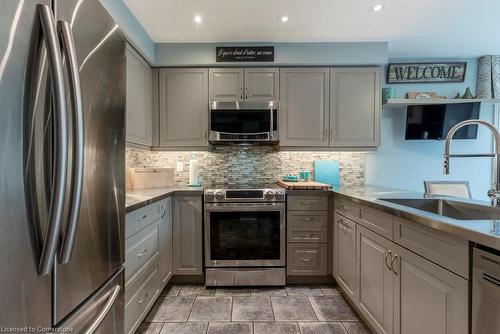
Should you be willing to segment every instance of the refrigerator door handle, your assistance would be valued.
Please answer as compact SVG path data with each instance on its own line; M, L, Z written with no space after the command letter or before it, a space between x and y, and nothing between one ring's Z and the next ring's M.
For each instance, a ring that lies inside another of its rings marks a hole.
M55 149L53 177L53 192L51 195L51 201L47 229L45 235L45 241L42 249L38 269L39 275L47 275L52 271L55 255L57 250L62 221L65 196L66 179L68 163L68 132L64 78L62 60L56 28L54 16L49 6L45 5L38 5L38 12L42 28L42 34L45 41L49 63L49 68L53 92L55 128Z
M121 289L121 285L117 285L111 292L108 300L103 308L99 313L96 318L88 328L85 332L85 334L93 334L98 328L105 318L107 314L108 314L116 300L119 294Z
M64 264L69 262L71 258L76 234L80 209L83 183L84 167L84 126L83 103L76 50L71 28L69 23L65 21L58 21L58 28L61 37L62 47L67 64L67 68L69 80L70 96L72 103L74 136L73 147L73 160L70 166L73 170L74 174L70 182L70 197L69 220L63 240L59 257L59 263Z

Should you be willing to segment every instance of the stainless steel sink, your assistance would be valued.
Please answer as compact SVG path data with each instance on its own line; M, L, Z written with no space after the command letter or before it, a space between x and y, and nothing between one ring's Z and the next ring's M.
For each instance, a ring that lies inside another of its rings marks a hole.
M499 208L478 204L456 201L448 199L392 199L380 198L379 200L413 208L435 214L459 220L489 220L500 219L500 210Z

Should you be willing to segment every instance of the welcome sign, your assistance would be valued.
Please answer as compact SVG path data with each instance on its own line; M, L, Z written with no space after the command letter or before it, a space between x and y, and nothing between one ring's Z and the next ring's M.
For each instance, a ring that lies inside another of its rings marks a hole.
M393 63L388 65L387 76L387 84L400 83L434 83L457 82L464 82L466 71L466 62L441 62L439 63Z
M274 62L274 46L256 46L254 47L216 47L216 61L219 62Z

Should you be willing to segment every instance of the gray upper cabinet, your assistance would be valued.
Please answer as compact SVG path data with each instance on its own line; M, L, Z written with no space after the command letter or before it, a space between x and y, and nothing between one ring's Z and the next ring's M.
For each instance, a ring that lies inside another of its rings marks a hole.
M209 70L210 74L210 101L243 101L244 97L244 70L240 68L213 68Z
M380 110L381 106L380 97L380 69L371 67L369 68L332 68L330 74L330 141L332 146L339 147L373 147L379 145Z
M173 275L202 275L202 246L203 242L202 221L202 199L200 194L197 195L189 195L183 196L179 195L175 195L173 201Z
M247 68L244 72L244 97L246 101L279 101L279 68Z
M304 147L325 146L329 145L329 68L282 68L280 72L280 146L300 146Z
M196 68L184 69L186 68L177 68L175 69L160 69L159 74L159 117L160 121L159 138L159 142L160 146L208 146L207 136L208 128L208 69Z
M127 142L148 146L153 146L152 123L152 70L148 63L129 45L127 45L126 52L126 134Z

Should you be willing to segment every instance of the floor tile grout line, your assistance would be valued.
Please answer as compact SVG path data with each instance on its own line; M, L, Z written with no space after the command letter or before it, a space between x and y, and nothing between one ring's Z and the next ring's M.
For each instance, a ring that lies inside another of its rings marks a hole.
M314 314L317 320L318 323L320 321L315 309L314 308L311 303L310 301L310 297L308 296L306 297L309 305L313 311Z
M233 314L234 300L233 298L235 297L231 296L231 302L230 317L229 322L233 322Z
M188 316L186 320L186 323L188 323L191 315L194 308L194 306L198 297L196 296L195 296L189 312Z

